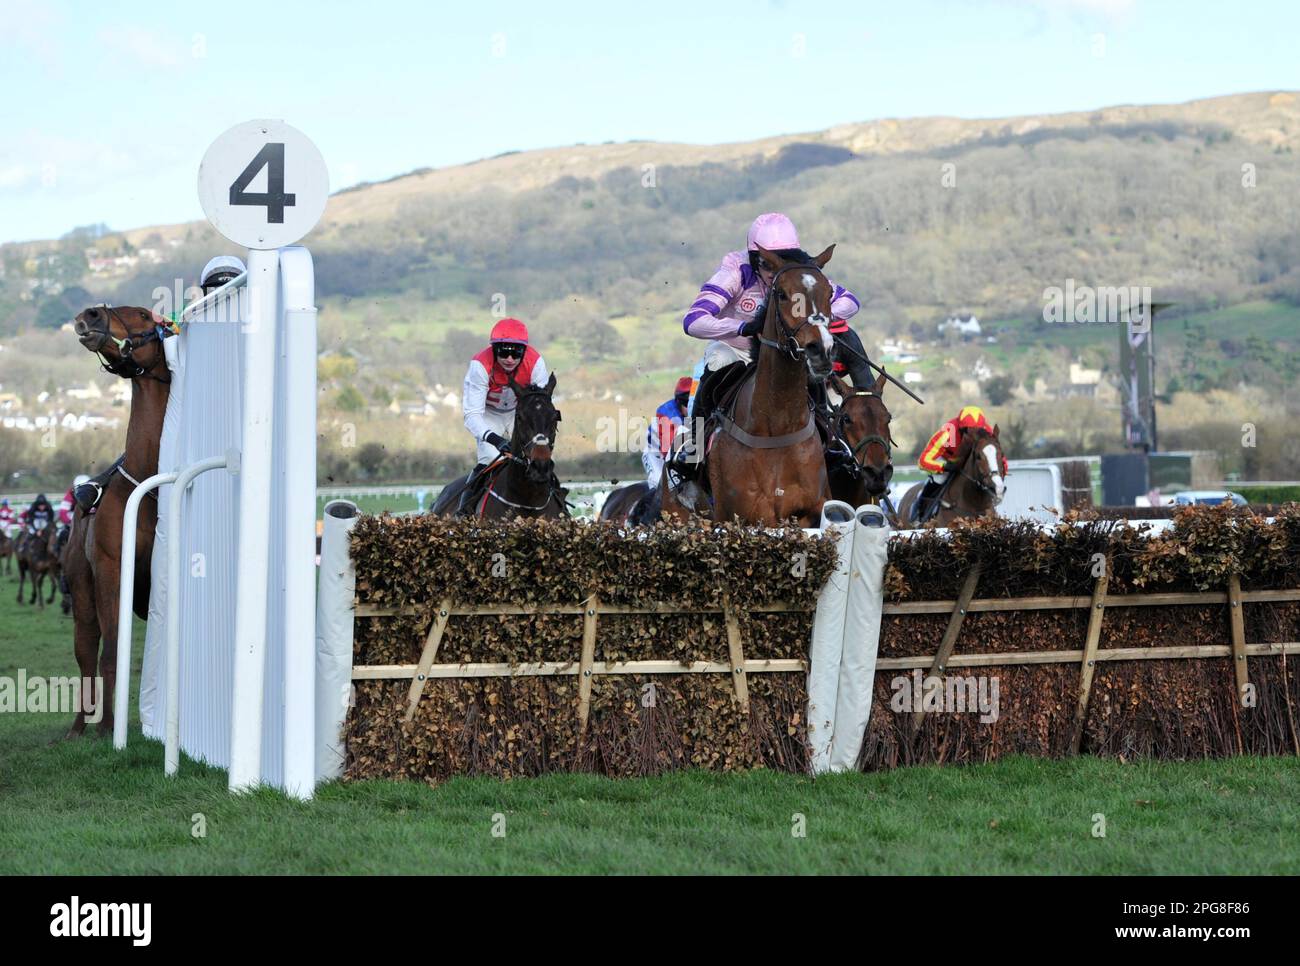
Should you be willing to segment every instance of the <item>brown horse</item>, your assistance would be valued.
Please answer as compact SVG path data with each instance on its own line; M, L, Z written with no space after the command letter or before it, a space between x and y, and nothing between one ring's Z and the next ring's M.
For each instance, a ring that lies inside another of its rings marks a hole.
M171 382L162 344L166 322L145 308L111 308L103 306L86 309L75 320L74 329L82 345L100 357L105 370L132 381L132 400L123 461L109 479L95 512L89 516L78 506L65 554L65 572L73 600L75 651L82 680L95 679L98 661L104 707L97 731L102 735L112 733L122 532L125 504L136 484L157 472L161 431ZM158 508L156 498L146 498L141 504L137 522L133 611L139 618L147 617L150 588L150 565ZM82 735L87 714L95 709L82 705L66 737ZM90 688L84 700L89 703L96 688Z
M15 552L15 547L13 539L0 527L0 573L7 574L11 574L13 567L13 559Z
M963 430L954 461L957 465L945 490L940 493L938 511L927 522L948 527L955 519L996 515L996 508L1005 494L1005 463L996 424L991 431L969 428ZM915 529L919 525L912 517L913 506L925 485L923 481L909 488L900 502L896 526L901 529Z
M56 527L52 523L42 530L27 530L20 536L16 554L19 577L17 603L23 603L23 589L25 580L30 574L31 588L31 598L27 603L36 605L41 609L54 600L59 574ZM48 577L51 583L48 602L44 598L43 585Z
M831 420L831 436L842 442L852 458L836 462L828 471L832 498L845 502L856 508L867 503L876 503L887 493L893 473L890 425L891 415L881 398L888 379L882 370L873 387L860 389L848 386L838 375L832 375L829 382L841 399Z
M832 371L830 324L832 289L821 270L831 260L833 245L807 263L788 262L778 254L759 248L760 255L774 271L767 300L754 374L736 391L730 414L720 417L719 427L704 434L715 441L705 460L713 498L714 521L733 521L772 526L792 520L805 527L818 526L822 506L830 494L821 439L817 433L809 402L808 379L823 383Z
M472 482L477 491L465 514L490 518L539 517L555 518L569 515L565 498L566 492L559 484L554 470L553 451L561 414L552 404L557 377L552 373L546 386L520 385L511 376L507 384L515 392L517 403L511 442L511 453L448 484L439 495L430 512L439 515L455 515L466 487Z

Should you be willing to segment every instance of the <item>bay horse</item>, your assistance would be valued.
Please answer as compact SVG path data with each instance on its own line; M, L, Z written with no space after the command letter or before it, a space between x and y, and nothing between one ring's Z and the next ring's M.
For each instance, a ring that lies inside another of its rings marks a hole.
M17 602L22 605L25 579L30 575L31 597L27 603L36 605L41 609L54 600L59 574L56 527L51 524L41 530L27 530L20 536L16 554L19 579ZM43 585L47 577L51 581L49 600L44 600Z
M511 375L507 382L517 400L511 443L511 455L499 457L491 463L449 483L439 495L430 512L439 515L456 515L463 492L472 479L476 490L473 502L465 514L492 519L523 517L568 517L567 492L559 484L554 470L553 451L561 414L554 406L553 395L557 380L553 372L545 386L519 385Z
M887 495L893 473L892 456L891 415L881 398L887 379L883 369L871 388L850 387L837 375L831 375L829 382L841 399L831 418L831 437L843 445L851 459L837 462L829 469L829 481L832 498L846 503L855 508L868 503L874 504Z
M706 468L713 498L713 519L771 526L792 520L807 528L819 525L822 506L830 495L822 442L816 429L807 387L810 380L824 383L831 373L833 340L830 334L832 288L822 272L834 251L834 244L806 263L791 261L760 247L758 252L774 272L765 306L754 373L735 392L729 411L705 432Z
M0 572L7 575L11 573L13 568L13 560L15 552L15 546L14 541L5 531L3 527L0 527Z
M619 487L610 492L602 506L599 516L600 521L624 525L639 502L650 496L652 491L649 481L642 480L634 483Z
M938 496L939 509L928 521L946 527L956 519L996 515L996 508L1005 495L1005 461L1000 443L998 425L990 431L974 428L963 429L955 460L959 468L954 470L946 487ZM899 503L896 526L900 529L914 529L921 525L912 518L913 506L925 485L922 481L909 488Z
M74 320L74 330L83 347L98 356L104 369L132 382L132 397L124 456L106 483L97 507L90 515L77 506L64 558L64 568L72 600L75 652L82 680L95 679L97 660L103 688L86 688L84 703L65 737L81 736L97 691L105 705L97 727L100 735L112 733L123 516L126 502L136 484L157 472L162 425L170 389L171 374L166 364L163 342L169 323L146 308L98 306L86 309ZM150 564L158 512L157 498L152 494L141 503L136 526L135 573L132 607L137 617L147 618L150 589Z

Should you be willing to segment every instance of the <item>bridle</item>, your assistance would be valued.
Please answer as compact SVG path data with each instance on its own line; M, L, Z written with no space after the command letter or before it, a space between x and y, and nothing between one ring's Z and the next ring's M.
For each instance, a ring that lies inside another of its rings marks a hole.
M778 341L769 340L760 332L756 337L760 343L776 350L796 362L805 361L807 349L798 344L795 337L802 328L811 324L818 324L814 321L823 318L828 325L831 319L819 312L810 314L798 325L792 329L786 325L777 305L781 291L776 283L785 272L797 271L814 272L825 281L825 277L816 265L795 263L786 265L774 272L772 279L768 286L767 304L765 312L765 325L774 315L780 335Z
M975 477L966 472L966 468L974 456L976 459L981 448L978 444L978 437L972 435L970 452L962 464L959 474L985 495L995 498L997 494L996 489L991 480L992 470L989 471L989 479L985 480L983 476ZM1004 470L1002 475L1006 476L1010 473ZM998 451L1000 460L1002 456L999 446ZM989 436L990 441L993 436Z
M842 402L835 410L832 420L833 437L853 456L854 468L852 472L856 475L860 474L864 466L863 458L868 447L873 444L879 444L884 450L887 463L892 462L892 445L896 445L890 436L884 436L877 434L871 434L864 437L851 447L844 433L844 426L850 417ZM879 394L872 390L855 389L849 395L853 397L870 397L881 398Z
M113 308L105 304L96 307L104 310L102 315L97 314L93 321L85 320L88 334L94 336L93 344L86 345L99 359L104 370L120 377L131 379L142 377L147 377L166 384L171 382L170 371L165 378L152 373L159 364L165 362L165 355L160 346L168 330L163 326L157 324L147 333L132 333ZM159 349L153 362L147 366L142 366L134 360L134 352L154 342L159 342ZM127 337L121 340L111 334L111 320L117 320L127 331ZM118 357L110 360L102 353L107 342L112 342L118 350Z

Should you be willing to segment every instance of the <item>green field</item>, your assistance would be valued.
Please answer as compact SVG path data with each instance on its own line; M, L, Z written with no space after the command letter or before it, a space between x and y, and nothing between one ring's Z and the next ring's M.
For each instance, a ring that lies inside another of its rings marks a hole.
M1293 832L1300 818L1300 761L1288 758L1162 764L1019 759L975 767L913 769L812 779L765 772L731 776L697 772L619 782L590 776L553 776L539 780L461 779L440 787L384 782L327 786L308 804L268 791L235 798L226 793L224 772L184 759L179 779L163 778L161 745L143 740L135 727L127 753L115 754L108 738L59 742L69 720L66 715L0 713L0 874L657 872L668 873L1195 873L1262 874L1300 872L1300 850ZM55 609L38 612L14 605L14 583L0 576L0 676L73 674L70 622ZM1105 815L1106 837L1091 834L1096 813ZM791 834L802 820L807 835ZM206 835L191 834L202 820Z

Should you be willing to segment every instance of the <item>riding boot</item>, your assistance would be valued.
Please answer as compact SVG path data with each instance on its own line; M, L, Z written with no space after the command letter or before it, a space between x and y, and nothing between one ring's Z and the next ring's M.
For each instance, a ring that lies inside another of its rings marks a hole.
M914 515L916 520L923 523L932 517L937 507L937 502L944 488L944 481L937 481L932 475L926 481L921 491L914 502Z
M857 333L850 327L839 333L834 334L834 359L843 365L852 384L855 389L867 389L875 383L865 349Z
M477 464L471 472L461 493L454 516L459 517L467 515L474 501L480 478L488 464Z

